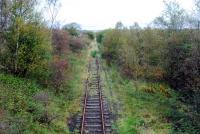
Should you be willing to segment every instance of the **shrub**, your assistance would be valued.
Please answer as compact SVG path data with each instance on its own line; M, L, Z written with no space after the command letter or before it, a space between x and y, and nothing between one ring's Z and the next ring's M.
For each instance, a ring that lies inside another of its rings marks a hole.
M91 54L92 57L95 58L97 54L97 51L92 51Z
M97 37L96 35L97 41L99 43L103 43L103 41L104 33L102 32L97 33Z
M62 86L66 81L66 77L65 73L69 66L68 62L64 59L61 59L57 56L56 55L52 64L52 68L53 72L52 77L52 85L55 89L57 93L58 92L61 90Z
M12 31L7 33L7 39L6 44L7 48L5 52L5 57L3 65L6 67L7 71L8 71L21 76L33 76L37 79L47 79L50 77L45 75L48 74L48 63L51 57L51 49L50 40L48 36L48 34L49 34L47 30L36 25L30 24L25 24L23 23L21 28L19 32L19 38L17 42L18 43L18 47L15 51L15 46L16 42L15 39L15 35Z
M78 53L83 49L84 49L86 44L83 44L82 40L79 38L71 38L70 41L69 46L72 51Z
M54 53L58 55L61 55L66 52L69 47L69 41L70 37L68 33L66 31L62 30L54 29L52 35L53 33L52 37L52 41L54 49Z
M87 31L89 32L86 32L87 35L90 40L94 40L95 38L95 36L93 32Z

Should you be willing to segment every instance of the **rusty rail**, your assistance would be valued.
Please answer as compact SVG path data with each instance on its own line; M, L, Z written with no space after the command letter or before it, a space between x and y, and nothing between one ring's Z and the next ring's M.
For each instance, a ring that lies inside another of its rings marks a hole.
M81 126L81 134L84 134L84 127L85 117L86 109L87 101L88 93L87 95L88 90L87 92L88 86L88 80L87 78L85 85L86 83L85 88L85 92L84 103L83 112Z
M99 71L100 73L99 69L100 69L99 65L99 61L100 60L96 59L97 75L97 85L98 91L99 97L98 95L99 100L100 110L100 114L101 124L102 134L106 134L105 124L104 113L103 97L102 92L102 88L100 82L100 76ZM84 104L83 111L82 119L81 124L81 129L80 134L84 134L85 133L85 129L86 113L87 102L88 96L88 83L89 81L87 77L85 88ZM90 64L88 67L90 68Z
M106 134L105 127L104 114L103 101L103 99L101 89L100 82L100 78L99 76L98 85L99 95L100 105L101 117L102 125L101 123L102 127L102 130L103 134Z
M98 83L99 97L100 106L101 116L101 120L102 122L101 127L102 125L102 130L103 134L106 134L105 128L104 113L103 103L102 90L100 83L100 79L99 70L100 69L99 65L99 61L100 60L96 59L97 72L98 78Z

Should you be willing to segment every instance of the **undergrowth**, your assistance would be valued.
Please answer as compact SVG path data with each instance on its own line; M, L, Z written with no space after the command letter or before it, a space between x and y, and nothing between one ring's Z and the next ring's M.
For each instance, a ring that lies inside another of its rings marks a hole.
M80 98L82 95L82 76L84 72L86 61L86 51L85 53L74 55L76 54L69 54L68 57L70 64L70 68L67 73L68 77L65 87L62 93L55 93L52 87L45 88L40 85L35 81L21 78L11 75L0 72L0 127L0 133L4 134L55 134L57 133L62 134L70 133L67 127L67 123L70 116L80 110L79 103L80 105Z
M173 91L169 86L163 83L153 82L147 82L138 80L136 81L130 80L123 78L116 67L112 66L104 69L106 73L106 76L104 72L105 86L105 91L111 105L112 112L114 113L114 119L115 123L113 125L113 129L120 134L169 134L173 133L182 134L193 134L198 133L190 123L188 120L186 111L188 111L189 107L180 102L178 94ZM184 129L180 128L182 127L187 127Z

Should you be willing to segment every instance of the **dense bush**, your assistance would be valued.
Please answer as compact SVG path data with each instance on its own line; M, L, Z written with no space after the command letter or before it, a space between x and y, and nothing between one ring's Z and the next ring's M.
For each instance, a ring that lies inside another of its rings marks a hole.
M87 31L86 33L88 37L90 40L94 40L95 38L95 36L93 32Z
M143 30L139 29L128 29L118 30L116 29L107 31L104 36L104 40L103 42L104 46L103 53L103 57L106 58L108 63L117 63L120 67L121 65L122 73L130 77L135 78L143 78L150 79L159 80L163 79L163 76L165 72L162 67L164 62L164 48L165 44L163 43L163 39L164 38L159 35L161 31L147 28Z
M102 52L104 57L109 65L114 64L118 65L119 69L123 75L131 79L138 80L136 79L151 81L163 81L168 84L180 93L180 100L189 104L193 107L188 109L189 112L179 112L175 115L170 115L169 117L174 124L176 131L181 132L186 131L185 126L189 129L187 132L192 131L196 132L199 128L200 102L199 95L200 97L200 55L199 38L197 35L196 30L186 29L177 31L173 31L169 30L148 28L141 29L135 28L125 28L121 29L113 29L108 31L104 34L103 43L103 47ZM190 123L186 122L178 122L182 119L185 120L190 119ZM146 91L153 92L151 88L144 90ZM179 127L176 126L178 123ZM180 116L179 114L184 114Z
M63 101L62 95L58 97L48 89L41 87L40 85L33 81L20 78L10 75L0 73L0 114L1 112L0 118L0 122L1 126L0 129L0 133L5 134L13 134L18 133L22 134L27 133L66 133L67 130L66 125L61 126L59 120L63 120L58 115L62 114L62 116L66 116L66 110L63 105L67 101ZM61 111L63 107L63 114ZM1 128L3 124L4 128ZM59 121L59 123L55 122Z
M103 32L98 32L96 35L96 39L98 43L102 43L103 41L103 36L104 36Z
M70 40L69 44L70 50L72 50L74 52L78 53L86 47L86 43L85 45L81 38L72 37Z
M33 77L45 84L48 79L50 74L49 69L49 61L51 58L51 52L52 50L49 30L41 23L40 17L36 18L36 12L34 12L34 8L36 4L34 0L29 0L27 1L22 1L18 2L14 1L9 1L9 7L6 7L7 16L0 16L3 17L7 17L8 20L11 20L6 25L6 27L3 32L3 42L2 48L0 52L1 59L0 60L0 64L5 71L12 73L19 76Z
M53 29L52 38L53 52L53 59L51 62L51 84L54 88L57 93L59 92L63 92L65 90L65 86L66 86L68 82L67 78L69 77L67 73L70 68L70 64L68 54L69 56L71 52L72 53L80 54L83 49L89 44L91 40L90 41L87 35L88 34L84 34L79 37L71 36L66 30L58 29Z
M63 83L64 85L67 81L66 80L66 72L69 66L68 64L69 64L67 60L68 59L61 59L60 57L56 56L55 55L54 60L52 64L52 68L53 72L52 77L52 85L55 89L57 93L61 91L63 86Z
M68 48L69 50L69 42L70 38L69 34L65 31L64 30L54 29L52 35L53 33L52 38L52 42L54 50L54 53L57 55L61 55L67 51Z

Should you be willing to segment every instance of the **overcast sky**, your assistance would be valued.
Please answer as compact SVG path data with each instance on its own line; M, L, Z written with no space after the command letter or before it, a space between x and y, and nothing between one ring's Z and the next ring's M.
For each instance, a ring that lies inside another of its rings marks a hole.
M124 25L129 26L133 24L134 22L138 22L140 25L144 26L150 23L153 19L161 14L164 8L163 0L60 0L61 4L60 10L57 19L62 24L64 24L72 22L76 22L80 24L82 28L82 29L95 30L99 30L108 28L112 28L115 26L116 22L121 21ZM181 6L187 10L191 10L193 6L193 0L177 0L181 5Z

